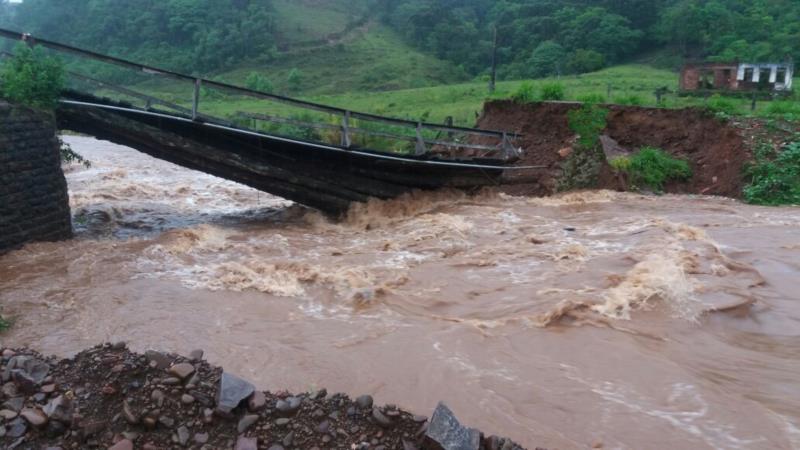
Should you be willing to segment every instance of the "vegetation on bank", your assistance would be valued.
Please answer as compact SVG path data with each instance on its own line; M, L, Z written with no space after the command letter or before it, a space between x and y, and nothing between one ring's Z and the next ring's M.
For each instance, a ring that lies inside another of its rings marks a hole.
M65 82L65 75L63 65L58 58L46 55L40 47L32 48L20 42L15 48L13 56L4 61L0 70L0 95L13 102L41 109L49 110L55 107Z
M572 152L562 165L562 174L558 181L558 190L563 191L585 188L592 188L597 186L598 177L605 159L600 140L600 135L607 125L608 110L597 105L586 104L582 108L573 110L568 113L568 122L570 128L578 137Z
M747 167L746 174L750 182L744 189L744 199L749 203L764 205L800 205L800 141L787 144L782 150L776 151L769 145L761 145L757 147L754 162Z
M628 178L630 188L634 190L647 189L657 192L663 192L666 182L688 180L692 175L692 169L687 161L675 158L660 149L649 147L644 147L631 156L623 156L612 159L609 163L617 172L625 174Z
M0 316L0 333L1 333L9 329L11 325L11 322L3 317L4 316Z

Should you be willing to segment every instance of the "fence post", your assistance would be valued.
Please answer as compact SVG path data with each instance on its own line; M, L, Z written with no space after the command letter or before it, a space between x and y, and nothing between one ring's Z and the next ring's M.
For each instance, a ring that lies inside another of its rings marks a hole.
M426 154L427 150L425 142L422 133L422 122L418 122L416 129L416 137L415 156L420 156Z
M193 94L192 113L192 119L197 121L198 114L200 94L202 80L198 78L195 81Z
M350 148L352 144L350 136L350 128L349 126L351 114L350 111L345 111L342 120L342 130L341 145L346 148Z
M514 147L506 132L503 132L502 139L502 147L504 158L507 160L519 157L520 153L518 149Z

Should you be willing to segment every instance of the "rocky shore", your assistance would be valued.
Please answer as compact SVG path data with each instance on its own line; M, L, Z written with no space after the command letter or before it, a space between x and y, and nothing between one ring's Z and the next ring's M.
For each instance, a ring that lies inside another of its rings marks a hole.
M150 351L143 355L130 352L124 344L106 344L83 352L70 359L46 358L28 349L2 349L2 390L0 394L0 449L75 449L94 448L120 450L146 449L233 449L238 450L329 449L514 450L522 448L510 440L491 436L461 425L446 405L440 403L430 418L409 413L389 404L379 408L367 394L352 400L344 394L329 395L325 390L294 395L284 392L259 392L251 383L205 362L200 349L185 357Z

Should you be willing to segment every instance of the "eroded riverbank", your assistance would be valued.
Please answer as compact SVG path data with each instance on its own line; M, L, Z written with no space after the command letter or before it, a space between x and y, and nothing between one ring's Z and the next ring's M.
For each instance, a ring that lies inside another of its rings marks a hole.
M127 341L134 350L160 349L184 354L203 347L210 361L253 380L261 389L301 391L322 387L355 395L369 392L381 403L394 403L414 411L428 411L444 399L465 423L511 438L528 447L581 448L597 443L609 448L795 448L800 447L800 389L796 380L800 347L800 295L794 285L800 270L800 208L754 208L731 200L706 197L648 197L604 191L571 194L545 199L514 197L488 192L470 198L460 193L427 194L357 207L342 221L334 223L320 215L244 187L195 173L111 144L75 137L66 139L95 166L67 173L79 238L69 242L31 245L0 258L0 302L17 323L3 339L3 345L32 347L46 354L70 355L101 342Z

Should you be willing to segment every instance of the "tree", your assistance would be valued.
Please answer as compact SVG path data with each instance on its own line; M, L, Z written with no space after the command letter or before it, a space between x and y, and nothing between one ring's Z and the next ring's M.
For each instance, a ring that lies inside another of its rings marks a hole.
M527 62L527 74L531 77L538 78L561 73L564 69L564 63L566 52L562 46L553 41L545 41L538 45L531 55Z
M291 91L295 92L299 90L303 80L303 75L301 71L297 68L293 68L289 73L287 77L287 82Z
M594 50L578 49L571 54L567 63L567 69L573 73L584 73L596 71L605 67L605 59L604 55Z
M64 68L60 60L46 55L41 47L32 48L24 43L20 43L15 47L13 57L7 60L0 70L0 94L11 101L37 108L51 109L55 107L57 103L64 85Z

